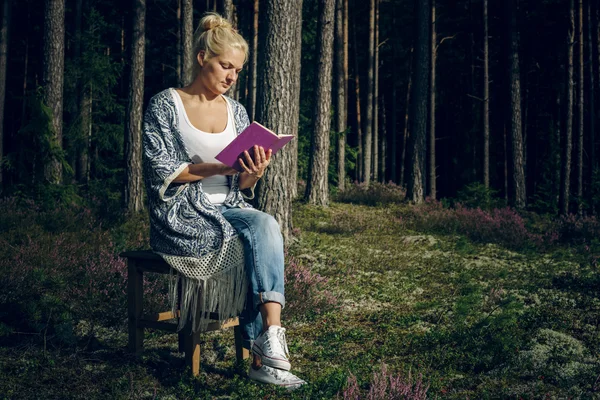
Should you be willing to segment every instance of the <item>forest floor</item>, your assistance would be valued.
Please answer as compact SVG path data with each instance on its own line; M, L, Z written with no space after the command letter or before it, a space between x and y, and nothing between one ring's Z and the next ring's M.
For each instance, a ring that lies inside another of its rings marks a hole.
M293 371L310 384L292 393L251 382L246 377L247 365L236 366L232 330L203 334L200 377L195 378L183 372L183 356L177 352L177 335L148 332L143 355L138 360L126 353L127 336L124 326L97 327L92 338L80 338L77 346L44 345L45 341L23 339L0 347L0 399L274 399L389 398L405 389L406 398L442 398L455 399L528 398L600 398L600 278L596 264L575 247L558 246L546 251L508 249L493 243L475 243L460 235L444 235L416 229L411 222L411 206L402 203L376 206L336 203L325 209L299 204L294 205L295 237L287 253L296 263L309 266L311 272L328 279L318 284L319 290L329 291L335 301L322 309L310 309L285 321ZM85 321L80 321L74 333L86 331Z

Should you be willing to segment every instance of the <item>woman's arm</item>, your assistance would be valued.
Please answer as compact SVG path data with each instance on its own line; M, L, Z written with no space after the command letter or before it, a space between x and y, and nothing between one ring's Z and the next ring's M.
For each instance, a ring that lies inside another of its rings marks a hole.
M194 182L215 175L233 175L239 172L238 171L224 164L218 163L200 163L196 164L190 164L172 181L178 183L183 183Z

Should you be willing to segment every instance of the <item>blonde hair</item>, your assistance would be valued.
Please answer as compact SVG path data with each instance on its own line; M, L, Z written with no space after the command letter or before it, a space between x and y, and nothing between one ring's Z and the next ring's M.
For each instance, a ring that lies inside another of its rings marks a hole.
M204 50L203 60L205 61L213 57L221 55L230 48L237 49L243 52L245 57L244 64L248 57L248 45L244 38L236 31L228 20L216 13L206 13L200 21L194 35L193 59L191 75L192 79L195 79L201 68L197 59L197 55Z

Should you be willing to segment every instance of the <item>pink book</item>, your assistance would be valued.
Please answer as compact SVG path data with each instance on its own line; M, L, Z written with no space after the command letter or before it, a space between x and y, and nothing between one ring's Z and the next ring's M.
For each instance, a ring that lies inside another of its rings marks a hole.
M224 164L228 165L237 170L242 172L242 168L238 160L242 155L244 151L248 150L251 156L254 154L250 151L254 145L262 146L266 150L271 149L273 155L295 137L292 135L278 135L257 122L253 122L218 154L215 158Z

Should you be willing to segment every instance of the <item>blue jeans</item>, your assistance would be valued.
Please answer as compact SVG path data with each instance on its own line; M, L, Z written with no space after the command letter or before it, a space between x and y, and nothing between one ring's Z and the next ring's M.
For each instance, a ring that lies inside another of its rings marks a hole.
M268 302L276 302L285 307L284 284L284 255L283 240L278 222L271 215L255 209L243 208L229 208L225 206L221 206L220 210L227 221L237 230L244 245L245 266L249 283L249 288L245 307L239 319L244 339L244 345L250 348L253 341L262 333L263 327L262 317L258 309L259 305Z

